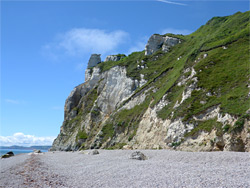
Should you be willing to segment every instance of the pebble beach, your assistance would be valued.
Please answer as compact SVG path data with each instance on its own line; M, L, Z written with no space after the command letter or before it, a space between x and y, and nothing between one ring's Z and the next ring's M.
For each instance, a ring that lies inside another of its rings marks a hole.
M90 156L89 151L73 152L50 152L35 154L22 154L9 158L0 160L0 167L1 171L0 178L0 187L44 187L91 188L95 187L106 188L126 188L130 187L139 188L155 187L164 188L182 187L189 188L216 188L220 187L227 188L250 188L250 153L232 152L188 152L161 150L140 150L147 158L147 160L141 160L129 159L134 150L98 150L99 154Z

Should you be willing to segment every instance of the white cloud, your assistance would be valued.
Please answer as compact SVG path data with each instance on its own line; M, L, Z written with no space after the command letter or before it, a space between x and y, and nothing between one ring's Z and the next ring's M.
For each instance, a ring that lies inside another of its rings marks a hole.
M183 6L187 6L187 4L180 3L172 1L162 0L155 0L157 1L169 4L179 5Z
M14 135L10 136L0 136L0 145L3 146L10 146L14 145L25 146L44 145L52 145L53 141L56 138L54 137L37 137L33 135L26 135L22 133L18 132L20 133L15 133Z
M165 29L164 29L159 33L164 34L169 33L176 34L180 34L187 35L192 33L193 31L185 29L177 29L171 28L167 28Z
M120 30L109 32L105 30L96 29L78 28L74 28L64 33L58 34L54 42L43 46L43 53L55 60L58 59L58 55L66 53L68 56L82 56L86 54L95 53L106 54L116 50L118 46L125 42L129 39L129 35L127 32Z
M12 104L20 104L20 101L11 99L5 99L5 102Z

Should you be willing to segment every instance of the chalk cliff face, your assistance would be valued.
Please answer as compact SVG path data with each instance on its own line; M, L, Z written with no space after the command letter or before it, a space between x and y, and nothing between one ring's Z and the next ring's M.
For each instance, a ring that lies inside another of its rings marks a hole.
M123 102L130 97L139 86L140 81L132 79L126 76L126 68L117 66L112 68L108 71L101 73L100 69L95 67L91 72L87 68L86 75L86 79L85 83L78 86L73 89L66 101L65 106L65 120L61 128L61 132L58 137L53 144L53 148L57 150L67 150L78 149L79 147L77 140L82 138L77 138L77 134L82 131L87 133L91 132L93 128L97 123L99 127L107 118L111 114L122 105ZM74 132L69 132L69 130L74 129ZM67 138L65 142L64 141L65 136ZM90 143L90 145L96 143Z
M205 25L189 36L177 35L152 35L149 40L144 51L133 53L126 57L119 55L108 56L105 61L101 63L100 55L91 56L88 67L85 73L85 82L73 89L65 103L65 112L64 121L59 134L50 150L63 150L67 151L74 150L94 148L127 149L171 149L187 151L250 151L250 96L249 92L250 84L249 68L246 63L249 59L249 29L249 12L244 13L237 13L233 16L213 18ZM226 35L224 30L230 31Z

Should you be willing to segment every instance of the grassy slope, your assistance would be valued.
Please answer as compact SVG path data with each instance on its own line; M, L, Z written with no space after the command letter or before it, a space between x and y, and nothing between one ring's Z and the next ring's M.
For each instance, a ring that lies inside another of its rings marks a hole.
M172 111L176 112L174 118L183 116L185 121L189 121L192 115L198 114L210 107L216 105L220 105L223 113L228 113L242 117L250 105L250 101L247 97L248 92L247 83L249 76L249 11L244 13L237 13L232 16L213 18L195 32L188 36L176 35L170 34L183 40L182 43L175 46L166 54L159 51L150 56L145 56L144 51L133 53L127 57L117 62L103 62L98 65L102 71L106 71L115 66L125 66L129 77L140 80L140 74L143 74L148 82L143 88L139 88L136 92L140 92L144 88L153 86L158 90L155 92L150 92L144 103L129 110L123 110L114 114L103 129L105 140L115 135L116 130L128 130L130 141L136 133L138 125L143 114L150 104L153 106L161 99L164 94L168 93L167 99L172 102L169 105L158 112L158 116L164 119L169 118ZM176 109L172 109L177 100L180 101L184 87L176 86L184 68L194 66L197 73L198 81L198 87L203 88L199 91L193 91L191 97L186 100ZM219 127L213 119L207 123L203 123L199 124L196 130L211 130L211 126ZM196 64L194 63L197 58L202 56L205 53L209 54L207 58L200 61ZM142 69L137 66L142 65L147 68ZM205 94L209 92L213 94L209 97ZM203 106L199 101L207 101ZM222 49L221 46L228 46L226 50ZM176 61L179 56L183 56L180 60Z
M240 115L244 114L249 107L249 98L247 98L248 91L247 84L249 77L249 22L249 12L245 13L238 13L230 17L214 18L212 19L204 26L191 35L187 36L187 43L192 43L197 40L194 51L193 52L190 57L193 60L203 54L205 49L208 56L207 58L202 60L194 66L195 70L197 71L198 83L198 87L202 88L202 90L193 92L191 98L187 99L177 110L176 116L186 116L186 119L214 105L221 105L222 112L240 116ZM169 116L169 109L164 109L159 113L161 118L165 118ZM179 95L177 87L175 89L176 94L173 98L173 93L171 100L175 100ZM193 61L189 61L185 66L190 66L194 64ZM213 94L211 97L205 96L209 91ZM208 102L204 105L200 104L200 100ZM225 45L229 48L225 50L220 47ZM193 58L194 53L197 55ZM165 115L164 111L168 111ZM200 49L197 52L196 49Z

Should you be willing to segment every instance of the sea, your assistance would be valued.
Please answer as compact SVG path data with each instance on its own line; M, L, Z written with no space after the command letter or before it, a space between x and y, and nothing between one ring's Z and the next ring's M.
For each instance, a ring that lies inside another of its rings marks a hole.
M30 153L34 151L32 150L28 150L22 149L24 150L20 149L0 149L0 156L7 153L7 152L11 151L15 154L13 155L16 155L24 153ZM48 150L41 150L41 152L48 152Z

